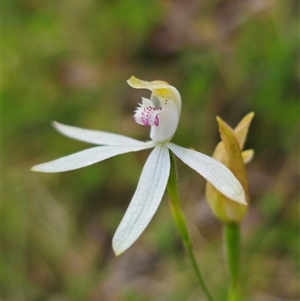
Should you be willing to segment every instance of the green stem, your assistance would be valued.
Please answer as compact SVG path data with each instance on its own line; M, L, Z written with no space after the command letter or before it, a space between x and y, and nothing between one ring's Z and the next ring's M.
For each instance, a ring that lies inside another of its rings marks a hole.
M230 276L230 282L231 280L228 296L228 301L239 301L240 299L239 271L240 267L240 229L239 224L224 224L224 237L226 257Z
M193 250L191 238L188 231L186 222L181 206L178 193L177 184L177 175L176 164L174 156L170 151L171 169L170 174L167 186L169 197L169 202L171 209L172 214L184 245L186 249L190 259L193 267L195 271L200 285L208 301L215 301L207 286L200 271L200 269L197 263Z

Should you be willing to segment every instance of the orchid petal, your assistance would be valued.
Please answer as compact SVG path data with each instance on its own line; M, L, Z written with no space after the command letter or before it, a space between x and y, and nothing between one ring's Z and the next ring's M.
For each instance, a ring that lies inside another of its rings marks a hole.
M245 164L249 163L253 158L254 156L254 150L252 149L248 149L250 150L246 150L241 153L244 165Z
M140 145L141 142L137 140L121 135L109 133L107 132L87 129L66 125L59 123L54 121L53 124L54 128L67 137L86 142L98 145Z
M162 145L157 145L150 155L145 164L135 193L125 214L113 238L113 248L116 255L119 255L131 246L138 238L147 226L156 212L165 191L170 171L170 161L168 148Z
M142 142L138 145L101 146L91 148L48 162L33 166L31 170L33 171L49 173L61 172L73 170L88 166L93 164L104 160L117 155L130 152L138 151L154 147L155 144L151 141L146 143Z
M137 123L142 125L149 126L158 126L159 124L159 120L158 116L162 109L161 107L155 107L152 102L148 99L143 98L142 104L135 110L134 118Z
M178 146L172 143L167 143L167 145L177 157L190 167L196 171L201 175L209 182L218 190L227 197L232 200L247 206L245 194L242 186L233 174L226 166L214 159L208 156L195 151Z
M240 149L243 149L250 125L252 120L254 116L254 112L250 112L252 113L247 114L239 123L233 131L234 131L234 134L238 142Z

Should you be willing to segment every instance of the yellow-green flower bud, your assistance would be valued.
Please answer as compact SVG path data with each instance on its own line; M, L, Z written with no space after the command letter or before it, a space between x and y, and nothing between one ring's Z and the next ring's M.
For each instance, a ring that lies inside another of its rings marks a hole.
M243 186L247 202L249 204L249 193L247 176L244 165L253 159L254 151L251 150L242 151L247 135L250 124L255 113L249 113L242 119L235 129L233 129L222 120L221 118L217 117L221 139L222 140L216 147L212 157L221 162L230 169ZM241 204L233 201L223 195L213 186L207 181L206 188L206 198L209 205L218 219L224 223L240 223L247 211L247 205Z

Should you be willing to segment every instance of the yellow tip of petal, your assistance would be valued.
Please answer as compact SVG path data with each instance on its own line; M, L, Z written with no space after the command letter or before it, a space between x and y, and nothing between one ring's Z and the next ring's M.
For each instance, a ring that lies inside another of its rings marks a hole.
M242 157L244 164L246 164L250 162L253 158L254 154L254 150L250 149L248 150L246 150L242 152Z
M120 256L123 252L116 252L114 249L114 253L116 257Z
M152 91L156 89L169 88L170 88L170 85L166 82L158 80L150 82L148 81L141 80L135 77L136 76L131 76L127 81L128 84L132 87L138 89L148 89Z
M136 78L136 77L132 75L127 81L127 82L131 87L136 88L141 88L140 85L141 87L140 83L142 81Z

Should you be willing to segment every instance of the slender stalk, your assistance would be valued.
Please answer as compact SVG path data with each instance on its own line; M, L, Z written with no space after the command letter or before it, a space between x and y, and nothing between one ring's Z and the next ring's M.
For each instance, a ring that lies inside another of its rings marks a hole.
M181 206L178 193L176 164L174 156L170 151L171 169L170 174L167 186L169 197L169 202L171 209L172 214L184 245L188 254L200 285L208 301L215 301L205 282L198 265L193 250L191 238L188 231L186 222Z
M240 266L240 228L239 224L224 224L224 235L225 249L228 268L230 276L230 281L231 281L229 290L228 295L228 301L240 301L240 291L239 276L240 270L239 272Z

